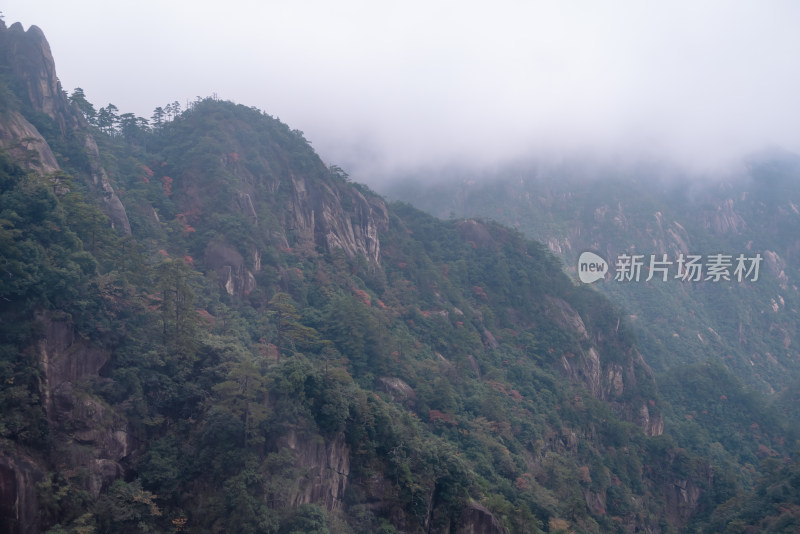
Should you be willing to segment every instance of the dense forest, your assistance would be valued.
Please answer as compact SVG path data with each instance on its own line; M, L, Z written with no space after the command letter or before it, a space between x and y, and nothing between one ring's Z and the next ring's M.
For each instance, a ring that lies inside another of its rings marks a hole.
M405 203L389 203L335 165L325 165L302 134L263 111L210 97L156 108L150 121L107 105L96 110L82 90L63 92L41 30L0 26L0 530L10 532L418 533L767 531L792 533L800 526L795 427L788 415L767 405L722 364L692 362L657 381L627 313L591 287L576 284L545 245L499 223L481 219L439 220Z

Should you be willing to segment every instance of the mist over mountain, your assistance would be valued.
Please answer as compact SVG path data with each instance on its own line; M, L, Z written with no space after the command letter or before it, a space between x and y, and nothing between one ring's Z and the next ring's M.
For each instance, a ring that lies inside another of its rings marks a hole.
M443 218L487 217L514 227L542 241L563 258L566 269L574 274L579 253L591 249L608 258L612 268L620 254L640 254L644 257L667 255L673 262L679 255L723 253L731 256L760 253L765 259L759 285L736 284L718 287L712 284L655 283L619 284L610 279L596 286L639 319L643 341L653 334L655 324L665 325L657 345L671 346L659 360L655 344L649 354L651 364L665 368L687 361L685 357L730 359L739 352L741 376L766 383L768 391L782 390L798 371L789 371L799 360L791 340L796 329L784 321L795 321L796 307L791 303L772 326L754 320L772 307L771 302L794 302L796 290L797 239L800 156L772 149L747 158L737 169L722 173L700 175L654 161L628 165L598 161L564 161L555 165L527 161L483 171L453 170L420 172L399 177L381 188L391 198L408 201ZM725 330L723 347L707 342L706 335ZM764 331L775 337L774 347L757 349L752 343L765 341ZM777 366L771 371L759 367L759 357L767 367ZM778 365L774 353L786 354ZM695 346L687 351L686 341Z
M220 5L175 0L167 7L152 0L118 6L112 15L100 1L8 0L2 8L8 20L40 25L54 46L65 90L81 87L97 107L109 104L149 119L156 103L179 101L181 105L209 95L258 106L304 132L324 161L347 169L357 182L375 184L394 171L456 163L495 164L519 157L553 158L612 154L625 160L657 159L699 171L726 167L769 145L800 153L799 121L800 70L794 56L800 44L796 29L800 15L794 2L772 2L768 8L759 2L687 1L632 6L627 2L577 2L568 6L508 0L493 4L407 2L401 6L376 6L362 1L257 4L236 0Z
M182 103L171 98L153 108L150 120L111 104L95 105L83 89L63 90L48 41L40 28L0 24L0 531L12 533L114 532L391 533L491 534L557 532L795 531L798 525L795 388L796 240L792 225L794 159L767 158L753 167L747 192L725 182L705 186L663 208L664 222L651 211L678 182L666 180L655 189L651 176L602 191L584 186L582 169L596 168L599 184L609 182L589 160L550 169L559 180L546 191L533 179L481 184L482 205L547 230L548 239L533 241L511 226L455 213L469 206L476 180L453 185L432 174L418 178L455 196L404 184L454 213L440 220L405 203L388 201L350 176L347 167L324 163L303 131L259 109L211 96ZM663 322L646 310L636 315L594 288L574 283L557 254L591 236L607 238L607 254L639 241L672 250L685 234L669 232L691 215L699 230L686 244L736 246L755 238L768 261L753 299L721 301L738 315L716 314L717 297L656 301L663 310L701 314L699 321ZM414 143L396 142L410 163L426 151L424 136ZM673 326L686 344L658 346ZM730 359L707 357L724 348Z

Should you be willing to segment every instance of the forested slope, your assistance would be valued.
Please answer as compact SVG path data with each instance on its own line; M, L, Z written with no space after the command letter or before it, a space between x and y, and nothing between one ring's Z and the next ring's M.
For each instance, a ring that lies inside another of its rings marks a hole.
M325 166L301 133L259 110L204 98L181 110L172 104L149 122L108 105L96 111L81 90L65 96L41 31L14 26L0 30L4 62L1 124L25 124L24 129L4 128L0 158L0 325L0 526L8 532L519 532L668 532L726 517L714 511L748 484L728 455L714 455L714 445L695 436L665 433L657 387L625 314L591 288L575 286L546 247L496 223L474 220L442 222L405 204L390 204L334 166ZM789 447L764 432L765 447Z

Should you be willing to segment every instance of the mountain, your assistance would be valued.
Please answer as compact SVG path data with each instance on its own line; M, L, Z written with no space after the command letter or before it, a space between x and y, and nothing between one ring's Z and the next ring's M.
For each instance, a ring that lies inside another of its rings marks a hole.
M800 190L797 186L800 158L789 154L772 153L751 158L743 170L717 181L701 180L664 167L594 168L592 177L585 168L548 168L531 164L502 170L495 181L473 175L444 181L433 190L406 181L389 195L410 200L440 216L490 216L544 242L561 257L574 274L579 253L593 249L613 262L623 254L641 254L646 259L666 255L674 263L679 256L724 254L731 256L732 263L739 254L762 258L758 280L750 283L719 283L705 279L690 282L652 280L626 283L609 280L596 286L630 313L651 365L658 371L709 360L719 360L748 385L769 395L788 389L800 375L800 354L797 350L797 263Z
M492 176L466 173L441 180L426 176L425 183L440 184L429 188L412 179L398 180L387 192L391 197L408 200L440 217L487 216L547 243L574 274L578 256L583 250L595 250L612 263L623 254L642 254L646 260L666 254L674 262L679 256L715 254L761 256L760 278L755 283L661 282L659 276L645 284L646 270L640 283L618 283L610 279L596 287L630 312L648 355L648 362L658 370L722 357L726 365L750 386L769 394L783 390L797 379L800 369L800 354L797 350L797 272L800 192L796 178L800 172L800 158L790 154L772 153L750 158L743 169L715 180L702 179L659 164L618 167L598 165L547 165L531 163L507 167Z
M441 221L401 202L392 204L320 159L302 133L259 110L210 98L156 109L152 124L109 105L96 111L81 90L63 93L42 31L0 25L0 251L0 530L7 532L349 532L353 533L668 532L728 519L720 509L752 482L751 473L737 474L738 460L697 434L665 432L662 401L628 316L594 289L573 283L546 246L500 224L472 219ZM782 452L780 420L758 429L768 456ZM731 404L748 403L747 392L729 391ZM773 466L775 478L794 471Z
M407 201L441 218L486 217L516 228L528 236L542 241L564 261L566 270L577 280L578 255L588 250L607 258L612 272L594 287L626 311L647 363L653 368L666 415L665 427L678 435L703 435L745 468L758 465L766 455L761 431L768 427L772 443L790 443L777 456L792 454L799 420L795 402L800 366L796 335L798 328L798 246L800 157L776 149L751 156L740 168L720 176L699 176L662 164L613 165L595 162L520 162L487 172L453 170L402 177L383 187L389 197ZM676 263L680 255L708 257L717 254L762 258L757 281L717 280L680 281L674 268L665 282L660 274L648 281L647 264L639 281L615 281L615 261L624 254L667 259ZM740 398L735 408L730 405L731 390Z

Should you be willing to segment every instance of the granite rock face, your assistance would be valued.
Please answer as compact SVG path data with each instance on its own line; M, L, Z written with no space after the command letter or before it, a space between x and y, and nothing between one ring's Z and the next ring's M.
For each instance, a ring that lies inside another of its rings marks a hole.
M655 399L645 399L635 394L641 387L640 380L654 381L653 373L640 353L634 348L625 358L611 359L602 354L601 344L590 335L580 314L562 299L549 298L549 313L555 322L568 329L573 331L587 348L580 350L577 354L569 353L562 355L560 361L561 371L574 381L583 385L594 398L608 403L618 413L627 420L637 424L648 436L657 436L663 434L663 420L660 412L656 407Z
M41 481L44 475L39 466L30 458L23 454L0 450L0 532L11 534L35 534L40 532L39 505L37 494L36 484Z
M28 170L44 174L55 172L59 170L59 166L53 153L46 141L39 132L21 113L15 111L8 113L4 120L0 122L0 147L8 151L13 158L24 166Z
M110 351L93 345L76 334L70 320L54 318L49 314L41 314L36 318L44 335L38 342L36 349L44 371L43 391L48 424L57 442L62 443L51 459L56 466L64 468L85 468L87 473L86 488L94 496L124 473L120 462L131 453L133 447L127 420L112 407L78 387L80 382L98 378L98 374L110 357Z
M477 503L471 503L468 507L463 510L460 521L461 524L455 530L456 534L508 534L508 530L504 528L496 518L491 514L489 510Z
M377 198L367 199L363 194L351 188L336 188L335 185L317 181L312 182L300 176L292 175L289 184L291 188L290 202L287 208L287 227L297 232L300 244L316 246L330 252L336 249L342 249L348 257L363 256L375 264L380 262L380 246L379 233L388 226L388 213L382 200ZM349 209L344 208L345 204L350 205Z
M58 171L60 167L48 143L35 126L24 115L28 112L43 114L51 120L57 131L50 134L62 140L73 138L78 140L88 157L88 167L83 170L86 178L101 197L104 207L114 226L130 235L131 229L126 210L115 191L105 170L100 163L98 147L82 114L68 99L56 74L55 63L48 43L40 28L32 25L26 32L19 22L7 28L0 25L0 42L5 53L0 56L0 62L6 66L14 79L18 81L21 93L17 95L21 102L22 113L13 110L0 127L0 146L18 151L25 150L30 154L24 157L31 160L30 169L44 174Z
M320 436L294 430L290 430L279 442L279 448L287 448L292 451L300 473L300 477L287 500L294 506L312 503L318 504L329 510L341 509L350 471L350 450L346 443L344 434L338 434L330 439L324 439Z

